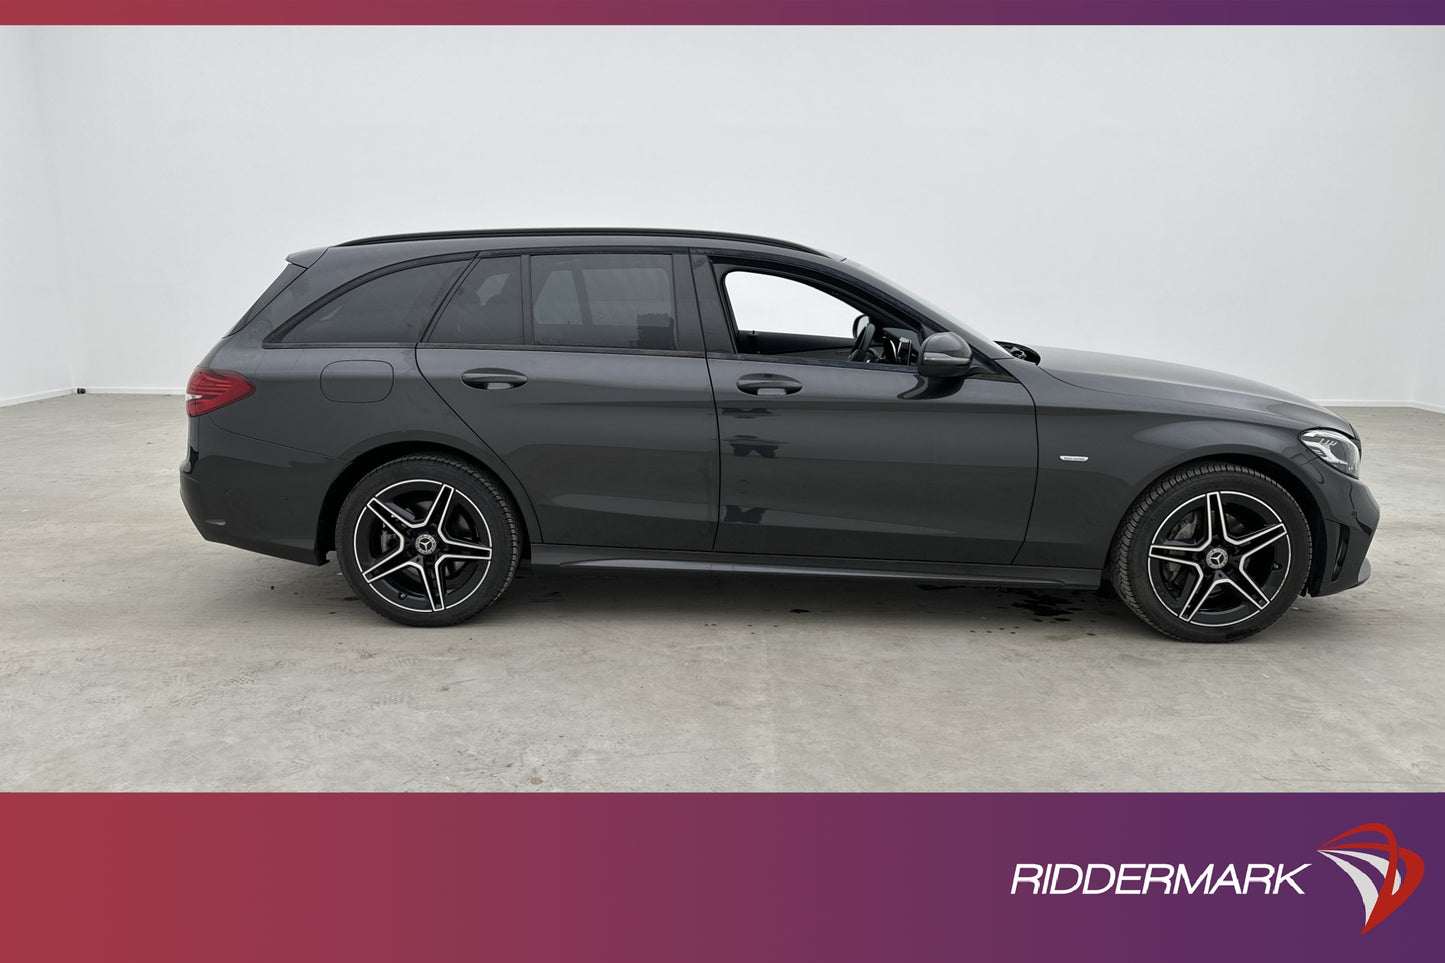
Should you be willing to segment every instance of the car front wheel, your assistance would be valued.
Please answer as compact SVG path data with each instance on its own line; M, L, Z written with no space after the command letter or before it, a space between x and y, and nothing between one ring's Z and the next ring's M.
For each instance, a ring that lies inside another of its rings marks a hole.
M338 561L351 588L372 610L399 623L416 626L453 625L471 618L496 600L512 581L521 551L517 514L509 497L494 480L463 460L441 455L416 455L389 462L368 473L353 488L339 511L335 539Z
M1252 469L1225 463L1206 463L1183 468L1158 482L1136 501L1120 527L1110 558L1109 575L1120 597L1145 622L1166 635L1185 641L1224 642L1250 636L1277 621L1300 594L1311 566L1312 546L1309 524L1294 498L1275 481Z

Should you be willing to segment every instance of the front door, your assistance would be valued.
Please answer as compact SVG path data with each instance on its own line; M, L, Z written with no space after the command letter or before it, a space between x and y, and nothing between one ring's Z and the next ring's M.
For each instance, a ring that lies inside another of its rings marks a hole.
M891 311L839 282L798 272L772 273L764 265L717 265L714 272L736 351L710 353L708 362L716 394L721 448L719 552L997 564L1010 563L1024 539L1034 490L1037 456L1033 402L1025 388L1006 375L982 365L976 375L949 381L920 379L913 367L928 322Z

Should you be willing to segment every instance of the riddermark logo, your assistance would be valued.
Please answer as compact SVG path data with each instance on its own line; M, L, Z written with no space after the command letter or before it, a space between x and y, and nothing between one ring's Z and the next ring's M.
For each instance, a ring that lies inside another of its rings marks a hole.
M1326 842L1318 851L1338 865L1356 886L1363 903L1365 923L1361 933L1367 933L1403 904L1418 885L1423 875L1424 861L1417 853L1399 847L1392 831L1384 824L1372 823L1358 826ZM1384 837L1384 842L1371 841L1340 842L1363 834L1377 834ZM1377 885L1360 864L1381 874L1381 882Z
M1225 891L1240 895L1306 894L1298 878L1313 864L1305 863L1288 869L1282 864L1247 863L1211 864L1162 863L1080 864L1066 863L1033 864L1019 863L1015 867L1010 894L1053 895L1213 895ZM1327 841L1318 851L1339 866L1356 886L1364 904L1365 924L1362 933L1370 931L1405 901L1423 878L1424 862L1418 854L1399 847L1392 831L1381 823L1360 825ZM1384 837L1384 842L1353 839L1370 833ZM1378 872L1382 881L1377 885L1366 870Z

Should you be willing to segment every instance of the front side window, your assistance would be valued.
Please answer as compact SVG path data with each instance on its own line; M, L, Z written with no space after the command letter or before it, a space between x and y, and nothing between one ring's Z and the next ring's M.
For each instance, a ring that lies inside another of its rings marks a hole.
M741 331L792 334L852 339L855 320L864 312L831 294L807 284L790 278L735 269L725 276L724 284L737 329Z
M532 306L535 344L541 345L668 350L676 350L676 312L673 292L672 257L664 254L573 254L565 255L536 255L531 258Z
M870 307L863 299L852 300L796 278L736 268L723 273L722 284L735 327L734 335L739 353L782 357L803 361L825 361L870 364L910 365L916 362L921 333L916 325Z
M401 269L360 284L328 302L304 318L279 339L283 343L316 344L345 343L416 343L446 292L466 265L466 261L449 261Z

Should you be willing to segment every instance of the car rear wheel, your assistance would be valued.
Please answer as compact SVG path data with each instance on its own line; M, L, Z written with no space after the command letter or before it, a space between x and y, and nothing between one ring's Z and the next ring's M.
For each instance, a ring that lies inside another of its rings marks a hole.
M1311 565L1312 545L1308 521L1291 495L1279 484L1257 471L1226 463L1206 463L1182 469L1161 480L1136 501L1120 527L1110 558L1109 575L1118 594L1141 619L1162 633L1184 641L1225 642L1253 635L1275 622L1300 594Z
M416 455L385 463L362 478L345 499L338 517L335 541L339 565L354 593L374 611L399 623L416 626L444 626L465 621L492 604L511 583L521 551L516 511L509 497L494 480L462 460L442 455Z

